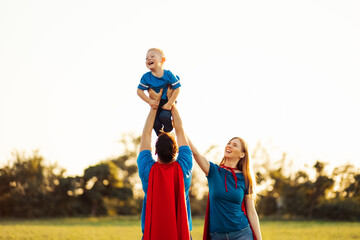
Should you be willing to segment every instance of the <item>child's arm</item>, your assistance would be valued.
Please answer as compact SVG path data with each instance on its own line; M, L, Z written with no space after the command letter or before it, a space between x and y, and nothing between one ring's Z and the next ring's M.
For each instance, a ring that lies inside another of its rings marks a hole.
M169 98L167 103L163 105L165 106L161 107L166 110L171 110L172 106L177 98L180 92L180 88L176 88L176 89L172 91L171 97Z
M144 92L145 91L138 88L137 91L138 96L147 103L152 107L150 108L154 108L156 109L158 107L159 103L159 101L157 101L148 97Z

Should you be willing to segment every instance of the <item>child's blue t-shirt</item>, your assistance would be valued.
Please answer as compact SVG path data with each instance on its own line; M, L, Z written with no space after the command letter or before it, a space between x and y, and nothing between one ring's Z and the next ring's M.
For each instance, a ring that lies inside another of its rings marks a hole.
M193 155L190 147L186 145L179 147L179 153L176 160L179 164L183 172L185 189L186 203L188 219L189 226L189 230L192 231L192 224L191 211L189 197L189 190L191 183L193 164L192 157ZM141 215L141 222L142 232L144 232L145 222L145 217L147 197L148 181L151 168L155 162L153 158L150 150L144 150L139 153L137 160L139 174L142 184L143 190L145 194L143 202L142 210Z
M207 177L209 189L210 211L210 233L225 233L238 231L246 227L249 223L247 218L241 208L245 193L248 194L243 173L236 173L237 179L237 190L235 187L235 180L231 172L225 169L221 168L217 165L211 162L210 163L210 169ZM226 175L226 182L228 191L226 191L225 182L225 173Z
M151 88L157 92L158 93L162 88L163 90L162 99L167 99L166 92L167 94L167 89L168 85L171 85L171 88L174 89L181 87L180 81L179 77L174 75L170 70L164 70L164 75L160 78L157 77L152 74L151 71L148 72L143 75L138 86L139 89L144 90L148 90Z

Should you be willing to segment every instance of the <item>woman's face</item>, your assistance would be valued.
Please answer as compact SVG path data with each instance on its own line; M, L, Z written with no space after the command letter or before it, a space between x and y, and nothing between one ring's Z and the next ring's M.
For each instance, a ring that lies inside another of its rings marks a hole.
M242 149L240 140L238 139L231 139L226 146L224 155L227 159L231 158L235 158L240 159L242 153Z

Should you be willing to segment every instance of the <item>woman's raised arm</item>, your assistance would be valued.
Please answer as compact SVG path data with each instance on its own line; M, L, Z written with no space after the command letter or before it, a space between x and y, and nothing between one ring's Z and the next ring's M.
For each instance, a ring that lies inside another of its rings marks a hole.
M193 154L195 160L199 166L205 174L207 176L209 172L210 164L208 160L202 155L200 154L190 139L187 137L189 144Z

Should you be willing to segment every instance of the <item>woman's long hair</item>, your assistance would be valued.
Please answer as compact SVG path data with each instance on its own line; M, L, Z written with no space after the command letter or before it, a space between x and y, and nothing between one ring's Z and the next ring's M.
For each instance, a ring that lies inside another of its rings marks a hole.
M249 195L251 195L255 200L256 194L255 192L256 182L252 167L251 167L247 144L242 138L238 137L233 137L229 142L233 140L233 139L237 139L240 141L242 150L245 155L244 157L240 159L238 163L236 168L243 173L245 179L245 183L248 190ZM225 156L224 156L220 164L221 165L225 164L226 159Z

